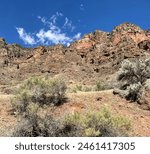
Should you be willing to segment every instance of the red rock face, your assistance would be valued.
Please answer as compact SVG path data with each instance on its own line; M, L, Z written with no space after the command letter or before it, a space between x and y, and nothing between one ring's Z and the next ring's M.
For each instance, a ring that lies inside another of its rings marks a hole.
M89 40L88 41L84 39L83 39L78 42L77 43L75 47L75 49L80 50L85 49L89 49L93 47L95 43Z
M143 33L139 34L132 35L130 36L134 41L136 44L137 44L145 40L149 40L149 38L145 35L144 31Z
M112 36L111 40L115 45L120 41L121 37L131 38L136 44L140 43L140 42L145 40L149 40L149 38L146 34L144 30L143 30L139 27L133 24L127 23L123 23L125 24L122 24L116 27L112 32Z
M86 35L80 40L77 41L70 46L73 47L75 49L79 50L90 49L94 47L96 46L94 45L101 44L108 42L108 38L107 36L109 33L97 30L98 31L93 32L95 33L91 33L87 35Z
M77 41L71 45L71 47L77 50L81 50L88 49L92 48L95 44L95 43L90 37L90 35L88 35L82 39Z

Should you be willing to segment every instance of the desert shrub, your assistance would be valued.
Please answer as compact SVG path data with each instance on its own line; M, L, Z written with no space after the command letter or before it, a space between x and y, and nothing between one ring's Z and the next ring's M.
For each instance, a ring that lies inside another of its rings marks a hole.
M45 137L74 137L78 135L79 135L79 127L78 129L75 125L69 124L67 124L63 123L63 120L54 118L53 117L49 115L50 116L45 115L44 117L39 116L38 114L34 114L34 117L33 115L29 117L25 118L24 117L19 121L17 126L15 128L12 134L13 137L36 137L40 136Z
M124 97L129 100L133 101L137 101L139 100L141 95L141 91L143 90L145 83L150 77L150 59L146 59L148 60L137 60L132 62L128 60L123 61L120 70L118 72L117 81L119 81L119 87L118 89L114 89L114 94L118 94L123 97Z
M68 115L64 118L59 119L55 118L50 115L48 115L40 116L37 111L38 107L32 104L29 108L30 112L29 116L25 118L23 116L14 130L12 136L17 137L35 137L39 136L48 137L107 137L124 136L128 136L128 131L129 131L131 127L131 123L127 118L118 116L112 116L111 112L105 108L100 111L95 113L93 112L87 112L84 116L83 114L75 113L72 115Z
M34 118L32 117L31 119L23 118L21 120L18 124L14 131L12 136L17 137L36 137L41 136L45 137L56 135L58 130L59 130L60 126L60 124L56 121L55 121L50 117L41 118L40 116L34 116Z
M27 111L27 108L29 104L34 103L39 105L40 106L53 104L54 105L58 105L64 102L65 101L65 97L66 85L64 81L63 80L54 78L48 79L43 78L39 77L33 77L29 79L25 82L25 83L21 85L17 91L15 96L12 102L13 108L19 113L23 113Z
M91 112L88 113L84 115L78 114L80 113L76 113L73 115L67 116L65 120L67 125L68 124L71 125L80 126L80 133L79 135L88 137L86 136L97 137L106 137L123 136L127 136L127 132L129 131L131 127L131 123L130 122L127 118L123 117L112 116L112 115L107 109L103 109L100 111L95 113Z

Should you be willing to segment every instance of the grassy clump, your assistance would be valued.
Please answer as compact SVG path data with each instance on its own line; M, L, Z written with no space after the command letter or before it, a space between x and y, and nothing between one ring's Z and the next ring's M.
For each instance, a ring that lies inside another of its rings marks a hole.
M110 89L110 87L102 82L101 81L97 81L94 88L94 91L101 91L105 90Z
M69 92L77 93L78 92L88 92L92 91L92 87L91 86L81 85L83 84L79 84L75 85L74 84L71 88L70 86L70 91Z
M93 85L88 86L90 85L84 85L80 84L76 85L73 87L72 88L72 92L76 92L74 93L79 92L84 92L97 91L101 91L111 89L111 87L103 82L99 81L98 81Z

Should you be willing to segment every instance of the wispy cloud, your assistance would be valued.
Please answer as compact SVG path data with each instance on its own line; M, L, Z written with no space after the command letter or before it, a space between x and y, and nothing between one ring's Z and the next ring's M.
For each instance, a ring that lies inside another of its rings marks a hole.
M80 32L75 34L71 36L70 37L70 33L71 33L75 30L75 26L73 24L71 20L70 20L61 13L57 12L53 15L48 19L45 17L38 16L37 18L43 23L44 27L37 32L31 33L25 33L27 32L23 29L25 28L16 28L18 33L20 37L24 42L26 44L32 45L39 44L47 45L54 44L59 44L68 45L73 41L81 38L81 34ZM60 23L58 27L58 21L60 22L60 20L62 24L61 25Z
M20 39L22 39L23 40L25 44L29 44L32 45L36 44L36 42L33 36L31 35L33 34L30 34L26 33L26 32L23 28L19 28L17 27L16 29L19 35Z
M73 26L72 21L70 21L66 16L65 18L65 22L63 26L66 30L67 28L71 30L72 31L76 30L75 29L75 26Z

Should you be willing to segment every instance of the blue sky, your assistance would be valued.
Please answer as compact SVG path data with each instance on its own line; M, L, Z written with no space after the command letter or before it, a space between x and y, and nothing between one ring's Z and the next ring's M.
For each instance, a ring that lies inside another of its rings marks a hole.
M73 41L83 36L84 34L95 31L97 29L106 31L110 31L116 26L124 22L130 22L138 25L144 29L150 29L150 0L3 0L0 4L0 37L4 37L8 43L17 43L24 46L48 45L61 43L65 45L69 44Z

